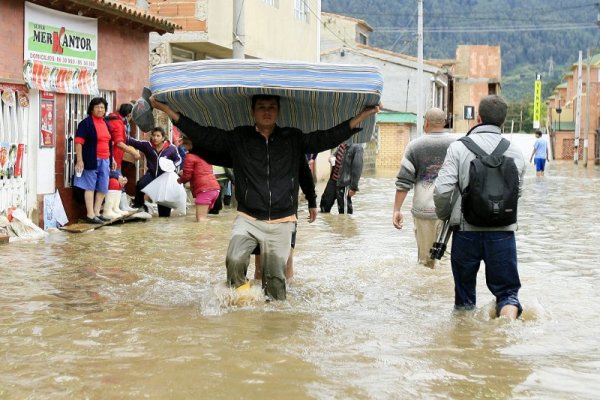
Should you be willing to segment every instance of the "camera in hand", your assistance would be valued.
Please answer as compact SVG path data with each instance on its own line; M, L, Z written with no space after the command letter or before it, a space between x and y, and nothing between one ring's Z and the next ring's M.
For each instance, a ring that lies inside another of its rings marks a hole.
M436 259L440 260L444 254L446 250L449 239L451 235L452 229L450 225L449 219L445 220L436 240L433 244L430 250L430 259Z

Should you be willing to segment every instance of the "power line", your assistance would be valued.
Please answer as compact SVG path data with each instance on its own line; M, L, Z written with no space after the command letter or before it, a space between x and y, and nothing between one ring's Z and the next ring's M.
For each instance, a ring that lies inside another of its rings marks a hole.
M335 32L323 23L321 19L321 16L316 13L312 8L309 3L309 0L303 0L303 1L305 5L308 9L315 17L318 21L321 27L322 26L323 26L336 37L342 42L342 43L350 48L355 50L356 49L346 42L346 39L341 37Z
M572 5L565 7L550 7L542 9L522 8L515 8L510 10L522 15L528 12L537 19L550 13L559 13L564 16L565 11L593 7L598 7L599 3L587 3L579 5ZM476 19L480 16L489 17L489 12L471 12L467 13L463 12L452 13L444 12L428 12L426 8L425 14L428 18L433 17L440 17L446 19L450 17L464 17L470 19L468 20ZM387 12L377 13L360 11L344 10L344 15L349 14L353 15L374 16L392 16L409 18L412 14L408 13L399 13ZM335 11L327 11L325 12L338 13Z
M538 31L550 31L571 30L594 29L598 28L596 24L588 24L584 25L578 24L567 24L563 25L543 26L498 27L444 27L424 28L424 33L479 33L502 32L515 32ZM415 32L414 28L381 27L380 27L376 28L377 33L402 33Z

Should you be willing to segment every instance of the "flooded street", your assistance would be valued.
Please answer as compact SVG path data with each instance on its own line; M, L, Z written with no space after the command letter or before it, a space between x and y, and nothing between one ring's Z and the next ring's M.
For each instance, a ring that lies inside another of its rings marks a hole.
M2 246L0 293L0 399L233 399L421 399L539 399L543 398L592 399L600 398L600 249L600 205L600 171L598 166L582 167L566 161L549 163L546 178L537 178L530 164L520 205L517 242L522 288L520 295L525 310L521 321L511 322L491 318L495 300L485 286L483 271L478 275L478 310L468 313L453 313L453 283L448 259L436 271L415 265L416 247L410 215L411 193L404 207L406 225L402 232L391 226L395 171L362 178L353 216L319 214L317 221L309 226L305 202L301 202L293 281L288 288L288 301L267 303L258 298L243 305L232 305L233 294L225 286L224 258L235 210L229 209L199 225L192 215L110 226L82 234L54 232L41 241L22 241Z

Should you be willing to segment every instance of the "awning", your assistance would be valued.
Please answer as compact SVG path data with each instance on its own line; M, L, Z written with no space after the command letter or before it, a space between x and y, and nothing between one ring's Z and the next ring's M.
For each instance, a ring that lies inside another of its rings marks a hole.
M151 90L158 100L164 102L204 126L213 126L229 130L241 125L252 125L251 108L251 97L255 94L272 94L281 96L281 106L277 125L295 127L307 132L330 128L358 114L364 107L379 104L383 83L383 78L378 68L372 66L304 63L256 60L221 59L159 65L153 68L150 78ZM362 123L363 130L356 137L357 142L369 141L376 125L374 116Z

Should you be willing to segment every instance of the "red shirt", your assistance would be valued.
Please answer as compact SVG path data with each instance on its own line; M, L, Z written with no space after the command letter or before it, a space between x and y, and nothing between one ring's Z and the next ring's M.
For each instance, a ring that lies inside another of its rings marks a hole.
M117 146L117 144L126 142L126 128L122 117L117 113L113 113L109 115L108 123L113 142L113 158L115 161L117 166L117 170L121 168L124 151Z
M103 118L99 118L92 115L92 119L94 126L96 130L97 136L96 157L99 159L110 159L110 152L109 145L111 138L111 136L107 126ZM82 146L85 142L85 139L76 136L75 143L82 144Z

